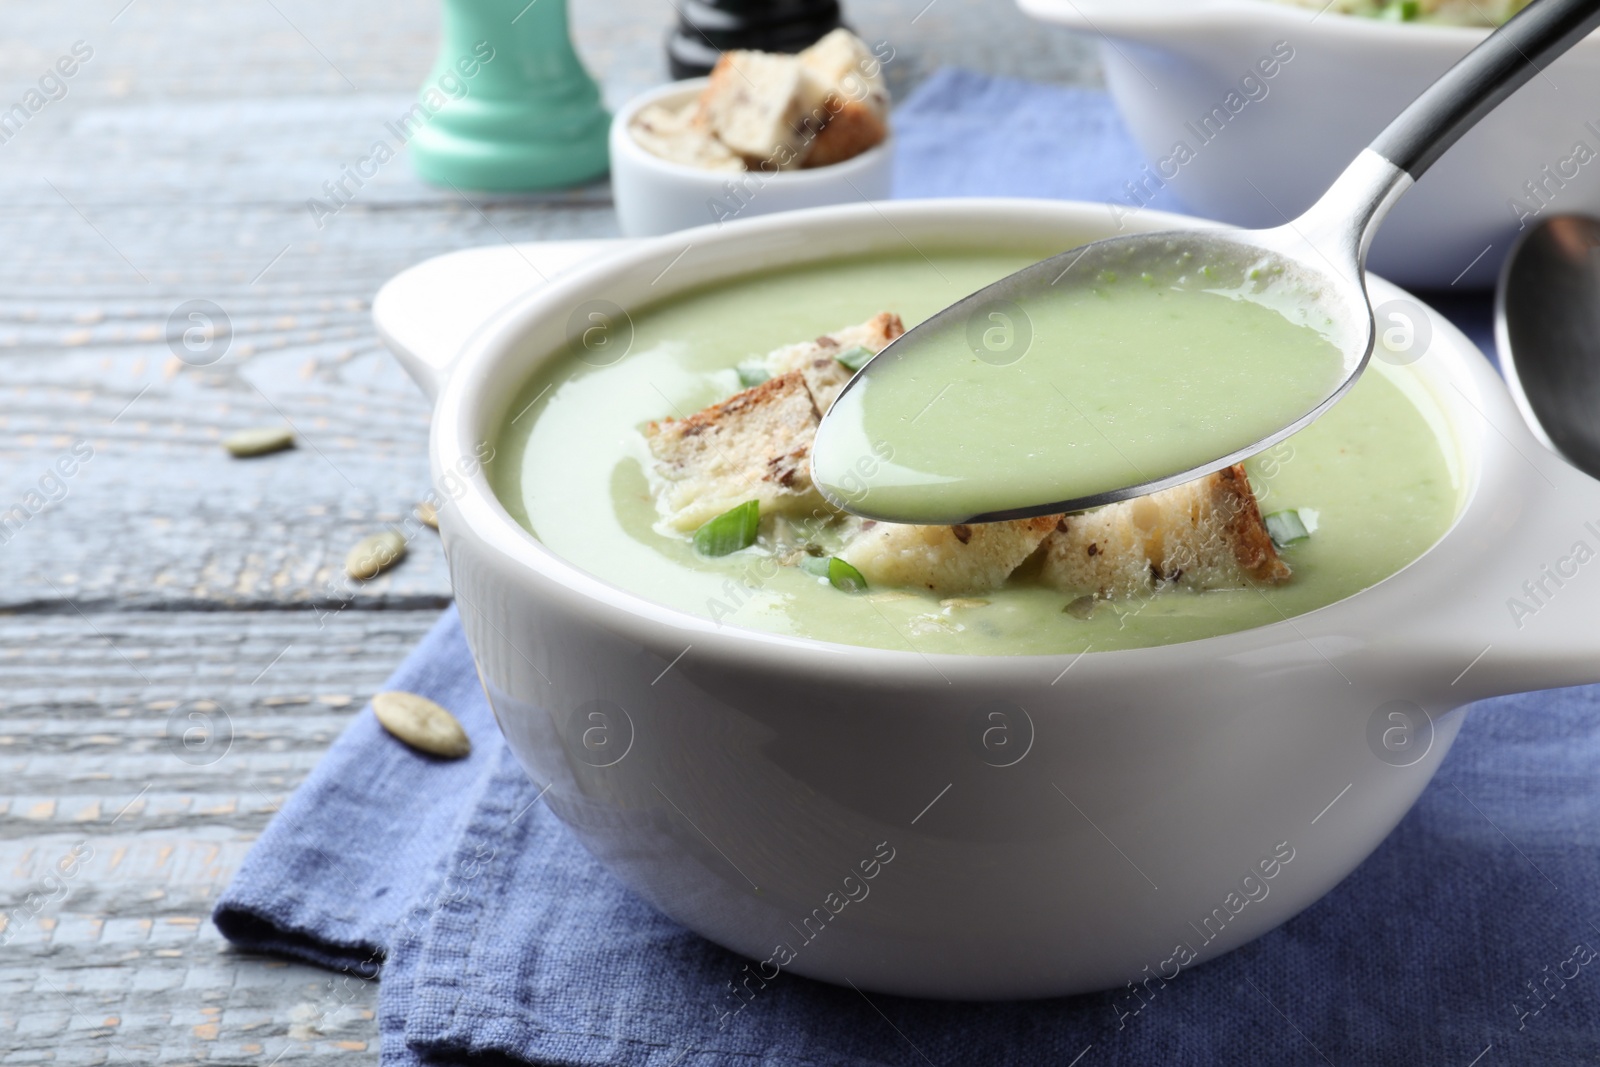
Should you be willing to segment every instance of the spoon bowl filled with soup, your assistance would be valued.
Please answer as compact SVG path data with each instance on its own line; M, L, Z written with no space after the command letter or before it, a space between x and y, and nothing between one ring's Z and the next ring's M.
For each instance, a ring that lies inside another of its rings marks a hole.
M415 303L378 297L378 327L436 403L431 444L441 526L465 630L505 737L556 813L618 877L677 921L772 969L884 992L960 999L1062 995L1177 973L1263 934L1318 899L1376 847L1425 787L1463 722L1462 705L1491 694L1599 680L1600 488L1533 441L1490 364L1445 320L1382 280L1368 280L1376 302L1408 301L1418 328L1386 336L1365 375L1323 417L1266 451L1207 478L1086 512L966 524L874 522L841 510L812 483L808 450L820 418L864 363L927 315L1021 266L1115 232L1104 206L996 199L865 204L794 213L620 245L470 324L463 347L406 344ZM1208 351L1165 336L1167 379L1129 384L1130 394L1207 382ZM440 307L468 301L473 273L452 260L427 278ZM1160 298L1148 294L1099 316L1095 329L1140 331ZM1237 343L1270 359L1273 324L1241 315ZM1258 381L1231 358L1227 390L1271 388L1270 360ZM1151 211L1124 223L1158 231L1206 224ZM861 486L897 462L865 442ZM936 423L952 450L983 450L956 422ZM1057 446L1050 424L1035 427L1041 452Z

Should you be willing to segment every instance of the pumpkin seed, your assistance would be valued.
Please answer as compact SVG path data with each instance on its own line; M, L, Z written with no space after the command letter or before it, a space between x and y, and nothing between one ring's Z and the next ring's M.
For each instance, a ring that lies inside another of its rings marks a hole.
M406 553L406 540L401 534L393 530L387 530L362 539L348 552L345 563L347 573L350 577L362 580L371 579L403 558Z
M439 528L438 521L438 514L435 505L427 501L423 501L416 506L415 513L422 523L436 530Z
M286 427L260 427L238 431L223 439L222 446L235 458L249 458L268 454L295 447L294 431Z
M420 695L404 691L387 691L376 694L371 701L375 716L386 731L411 747L430 754L452 759L466 757L471 751L471 743L457 719L448 711L436 703Z

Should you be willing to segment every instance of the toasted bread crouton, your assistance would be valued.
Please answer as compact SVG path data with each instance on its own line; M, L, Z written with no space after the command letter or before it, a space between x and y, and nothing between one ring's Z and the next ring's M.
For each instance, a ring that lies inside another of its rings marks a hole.
M1041 576L1045 582L1065 592L1109 598L1131 597L1171 584L1198 590L1287 581L1292 571L1277 555L1242 466L1234 466L1177 487L1080 514L1064 516L1042 546Z
M819 413L825 414L855 373L830 356L824 356L813 360L800 369Z
M881 313L864 322L839 329L809 342L786 346L770 353L761 361L774 377L683 419L667 419L648 424L643 431L653 459L658 509L668 526L687 532L746 500L758 499L763 515L833 513L810 481L809 451L820 417L854 373L833 356L859 344L875 353L905 331L898 314Z
M854 98L873 96L886 99L887 93L881 74L881 63L858 36L841 27L831 31L797 54L800 63L830 91L845 93Z
M883 142L888 136L887 119L864 103L845 100L813 140L803 162L804 167L813 168L831 165L853 158Z
M821 356L831 356L853 347L861 346L875 354L904 333L905 328L899 315L888 312L882 312L861 323L842 328L821 336L812 341L783 346L768 353L764 360L766 367L775 375L798 369Z
M862 323L840 329L811 341L782 347L768 354L762 362L772 374L780 374L798 370L804 374L819 413L825 413L854 373L838 362L835 356L853 347L862 347L875 354L906 331L902 321L897 314L882 312Z
M887 136L888 92L881 76L881 64L862 41L848 30L836 29L799 54L800 63L826 91L823 103L825 122L807 152L804 163L807 168L828 165L846 160L882 142Z
M858 346L864 347L875 354L906 332L901 318L897 314L882 312L860 324L836 331L817 340L820 345L831 342L842 349Z
M807 145L825 113L822 107L826 91L794 56L733 49L721 54L699 99L700 113L716 137L751 167L771 171L800 167Z
M773 378L683 419L668 419L648 424L643 432L656 464L658 509L669 526L686 532L747 500L758 500L762 515L807 512L826 505L810 480L809 451L819 419L803 374L794 372Z
M942 597L979 594L997 589L1056 527L1059 516L1043 517L973 525L933 526L869 523L845 546L840 556L859 570L871 587L923 587Z
M656 105L641 110L631 123L630 130L635 140L650 153L668 161L704 169L722 171L745 171L745 163L713 135L709 127L698 119L698 104L692 103L678 110Z

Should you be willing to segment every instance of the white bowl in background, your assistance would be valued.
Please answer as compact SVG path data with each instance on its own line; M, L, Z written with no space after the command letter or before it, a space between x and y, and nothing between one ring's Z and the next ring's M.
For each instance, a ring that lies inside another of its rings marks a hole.
M1489 29L1380 21L1261 0L1016 0L1030 16L1100 36L1107 85L1133 135L1154 166L1184 141L1194 157L1180 166L1168 165L1173 193L1195 212L1253 228L1280 224L1308 207L1352 158L1423 89L1488 35ZM1378 234L1370 256L1371 268L1401 284L1420 287L1490 287L1519 229L1518 198L1534 213L1542 207L1524 183L1545 182L1547 210L1600 213L1600 37L1590 36L1532 80L1451 149L1396 206ZM1206 144L1187 126L1224 103L1230 91L1246 102ZM1283 41L1294 53L1273 78L1262 80L1256 65ZM1254 100L1240 90L1240 81L1252 73L1267 91ZM1597 156L1586 164L1569 163L1580 140ZM1566 160L1571 177L1545 177Z
M620 230L625 237L645 237L783 211L889 198L891 188L894 136L846 161L823 167L775 172L748 171L741 173L708 170L668 161L645 150L630 133L631 120L644 108L658 103L670 107L685 104L702 90L709 79L699 78L674 82L640 94L616 112L610 130L611 181Z
M1263 935L1329 891L1380 843L1427 785L1463 721L1462 705L1496 693L1600 681L1596 577L1563 570L1600 509L1600 487L1534 441L1491 365L1438 314L1413 381L1441 407L1463 501L1453 529L1411 566L1350 598L1282 622L1204 640L1135 650L1040 656L938 655L841 645L743 628L661 606L570 565L512 520L477 463L531 372L567 354L573 309L604 300L628 310L775 267L918 248L1072 247L1112 232L1103 204L962 198L848 205L746 221L616 246L487 314L450 293L472 293L516 255L496 248L479 268L462 252L406 271L373 301L379 333L435 402L430 447L441 529L463 625L499 725L551 808L616 876L673 918L751 960L768 961L784 942L797 951L782 969L871 991L954 998L1018 998L1081 992L1184 969ZM1000 766L982 739L995 700L1026 711L1027 755ZM1568 577L1531 618L1507 609L1554 566ZM1143 231L1211 224L1151 211L1126 222ZM1391 283L1368 279L1377 302L1404 298ZM445 330L434 318L482 316ZM562 263L594 249L557 249ZM1174 960L1180 942L1198 957Z

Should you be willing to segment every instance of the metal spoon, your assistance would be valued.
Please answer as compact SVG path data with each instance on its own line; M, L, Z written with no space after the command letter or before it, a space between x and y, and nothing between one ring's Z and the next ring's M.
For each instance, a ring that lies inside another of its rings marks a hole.
M833 504L858 514L885 521L930 523L982 522L1081 510L1158 491L1227 467L1275 443L1316 419L1352 386L1371 356L1376 331L1362 272L1371 239L1390 208L1443 153L1497 105L1600 24L1600 0L1535 0L1433 83L1360 154L1311 208L1292 222L1267 230L1174 231L1109 238L1034 264L955 303L909 331L860 371L846 389L861 388L879 369L931 350L931 339L962 328L987 307L1092 284L1106 272L1136 270L1141 262L1166 263L1187 252L1199 261L1247 268L1267 263L1297 281L1294 299L1312 304L1329 322L1325 334L1343 355L1342 376L1318 403L1288 424L1244 448L1176 470L1140 470L1141 482L1066 500L1008 499L977 514L959 512L960 501L920 501L915 515L838 488L829 473L850 470L861 435L833 416L842 410L837 401L820 425L812 451L813 480ZM1001 429L974 425L974 434Z
M1527 424L1541 441L1589 475L1600 478L1600 253L1600 220L1580 215L1558 215L1542 220L1518 240L1502 269L1495 304L1495 332L1506 382Z

